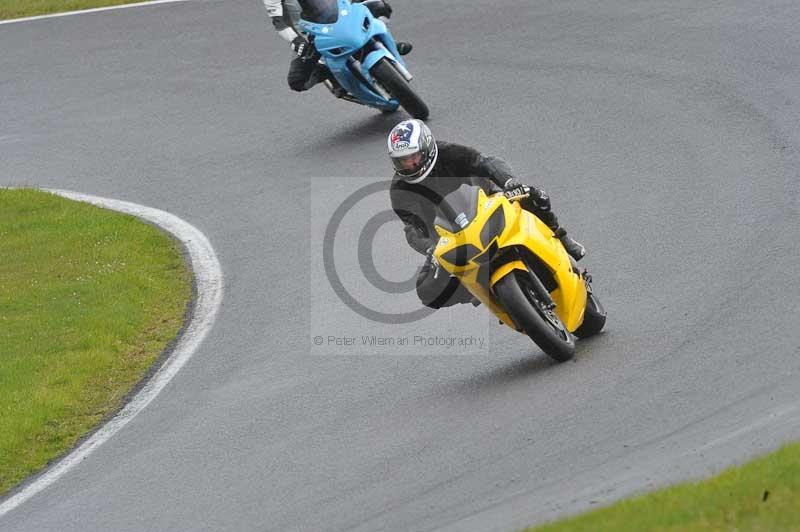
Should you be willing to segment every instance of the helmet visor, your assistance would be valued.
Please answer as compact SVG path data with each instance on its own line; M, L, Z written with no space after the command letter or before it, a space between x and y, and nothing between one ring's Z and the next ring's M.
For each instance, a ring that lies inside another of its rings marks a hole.
M422 165L423 154L419 151L408 155L400 157L392 157L394 168L397 173L402 176L412 176L417 173L418 173Z

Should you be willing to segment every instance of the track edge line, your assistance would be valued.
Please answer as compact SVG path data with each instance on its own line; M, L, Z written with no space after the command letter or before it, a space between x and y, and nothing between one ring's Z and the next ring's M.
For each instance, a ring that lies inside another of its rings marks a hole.
M121 409L79 445L43 470L28 484L21 487L0 503L0 519L52 484L86 458L96 449L111 438L139 413L151 403L193 355L213 326L222 301L223 291L223 275L219 261L210 242L201 231L179 217L161 210L129 202L58 189L40 189L70 199L87 203L137 217L146 222L152 223L176 238L183 245L190 259L195 290L195 296L191 313L182 331L173 343L171 352L158 369L145 381L141 383L139 389Z
M101 12L147 6L192 1L190 0L151 0L133 3L85 9L79 10L24 17L4 20L0 20L0 25L4 25L18 23L49 19L69 16Z

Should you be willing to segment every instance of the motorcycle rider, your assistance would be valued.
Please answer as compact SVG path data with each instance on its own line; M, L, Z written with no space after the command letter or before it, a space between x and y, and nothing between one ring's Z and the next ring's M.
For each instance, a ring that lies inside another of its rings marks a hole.
M313 44L303 35L299 34L295 28L302 13L308 14L317 12L321 6L328 6L330 0L263 0L264 5L275 29L281 37L290 44L297 57L292 60L287 78L290 88L295 91L306 91L321 82L328 80L332 85L332 92L338 97L344 96L346 92L338 83L324 64L319 63L320 57ZM387 22L392 13L392 9L387 0L351 0L355 3L361 3L368 7L373 16ZM410 43L398 41L396 45L400 55L406 55L414 48Z
M550 198L542 189L521 185L509 165L500 158L484 155L471 147L435 140L428 126L420 120L404 120L394 127L388 136L388 153L396 171L389 190L392 208L403 222L407 241L412 248L426 257L416 281L417 294L425 306L439 308L473 301L473 295L454 277L439 271L432 254L438 238L433 225L436 214L436 206L442 198L465 183L482 187L487 194L502 192L509 194L530 193L529 197L520 201L523 208L533 213L549 226L575 260L579 260L587 253L582 245L568 236L552 211Z

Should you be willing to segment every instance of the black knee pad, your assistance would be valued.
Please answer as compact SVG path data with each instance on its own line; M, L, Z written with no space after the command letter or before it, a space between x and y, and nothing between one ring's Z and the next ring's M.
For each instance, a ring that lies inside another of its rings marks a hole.
M308 89L308 81L314 73L315 67L315 63L311 61L304 61L299 57L292 60L287 77L287 80L290 88L294 91L302 92Z
M300 92L307 90L305 85L305 80L294 80L290 78L288 81L289 86L293 91Z
M434 278L432 273L417 281L417 294L423 305L430 308L437 309L471 301L471 294L463 287L458 279L441 270L440 269L438 278Z
M418 283L416 289L419 300L424 306L435 309L439 309L443 306L442 304L447 298L442 296L443 290L446 290L447 286L445 284L444 288L441 284L426 279L425 281Z

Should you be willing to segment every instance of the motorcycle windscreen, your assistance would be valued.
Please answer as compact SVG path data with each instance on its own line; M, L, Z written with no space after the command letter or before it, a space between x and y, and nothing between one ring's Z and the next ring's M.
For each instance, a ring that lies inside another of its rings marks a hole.
M476 217L478 208L480 187L467 184L462 184L459 188L445 196L437 207L438 214L434 223L452 233L456 233L467 227Z
M338 19L339 8L337 0L305 0L300 2L302 9L301 18L309 22L321 24L334 24Z

